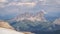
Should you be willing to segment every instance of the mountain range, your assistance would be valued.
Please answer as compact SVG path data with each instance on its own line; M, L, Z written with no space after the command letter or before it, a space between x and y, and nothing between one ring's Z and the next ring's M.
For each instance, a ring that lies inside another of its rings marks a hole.
M43 32L47 32L45 33L49 32L53 32L57 30L60 30L60 24L59 26L60 20L60 19L55 19L54 21L50 21L46 20L45 15L43 11L41 11L37 13L33 15L33 14L28 13L24 13L17 16L16 17L9 20L8 21L10 24L11 25L18 31L26 31L33 32L37 34L38 31L41 32L42 31ZM57 23L58 21L58 25ZM35 32L36 30L37 32Z
M14 18L12 18L12 22L14 20L19 21L26 20L35 21L39 21L43 22L47 20L45 19L44 15L45 15L44 11L39 11L41 12L38 12L35 14L34 15L30 13L25 13L21 14Z
M47 16L45 15L45 11L43 10L39 12L36 13L37 14L27 13L27 12L24 13L16 16L17 17L11 18L12 19L6 20L16 31L26 31L26 32L33 32L33 33L36 33L36 34L39 33L40 34L41 32L46 32L47 33L47 32L54 32L54 31L60 30L60 18L52 18L52 19L54 19L54 20L50 21L46 19L46 17L45 16ZM6 26L8 27L9 26L4 24L3 26L5 27ZM51 18L50 18L51 19ZM39 32L40 32L40 33Z
M10 31L10 29L15 31L14 32L16 31L16 32L21 32L21 31L27 34L32 32L37 34L58 34L59 33L60 34L60 0L0 0L0 19L1 21L0 21L0 27L2 27L2 28L0 28L0 32L1 32L1 30L4 30L5 29L6 32L8 30L8 32ZM5 34L5 31L4 34ZM27 33L27 32L29 32ZM2 22L2 23L1 22ZM9 34L9 33L8 33ZM20 34L20 33L19 33Z

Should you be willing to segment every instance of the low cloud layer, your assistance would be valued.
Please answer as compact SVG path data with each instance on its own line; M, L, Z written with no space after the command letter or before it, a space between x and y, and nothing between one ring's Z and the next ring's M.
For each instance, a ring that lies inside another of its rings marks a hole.
M0 0L0 16L11 15L11 14L18 14L23 12L37 12L40 11L41 9L47 11L47 14L52 15L52 16L55 15L55 13L59 13L60 12L60 0ZM3 9L2 11L1 9ZM53 14L53 15L52 14Z
M37 4L34 2L21 2L15 3L17 2L13 2L11 3L10 3L6 6L12 6L10 5L19 6L26 6L33 7Z
M0 0L0 2L4 2L2 3L7 2L9 1L6 0Z
M29 6L29 7L33 7L36 6L38 2L39 4L41 4L41 5L60 5L60 0L11 0L10 2L9 0L0 0L0 8L2 8L2 7L7 7L7 6L15 5L15 6ZM7 4L5 5L6 2ZM2 4L4 4L2 5ZM2 2L2 3L1 3ZM7 2L8 2L8 3Z

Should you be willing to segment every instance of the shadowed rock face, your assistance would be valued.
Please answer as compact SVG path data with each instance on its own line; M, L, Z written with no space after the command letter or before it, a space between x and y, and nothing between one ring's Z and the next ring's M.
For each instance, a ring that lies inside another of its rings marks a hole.
M10 29L15 29L13 27L8 24L8 22L0 21L0 27Z

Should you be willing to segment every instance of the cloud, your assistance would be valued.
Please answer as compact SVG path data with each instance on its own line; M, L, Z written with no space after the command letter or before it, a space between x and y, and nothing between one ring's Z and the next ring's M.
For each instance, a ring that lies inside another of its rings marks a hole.
M43 10L40 10L45 14L47 14L47 11Z
M32 0L19 0L22 2L30 2Z
M60 0L56 0L56 3L59 4L60 4Z
M7 7L3 4L0 4L0 8L2 8Z
M21 2L15 3L17 2L11 2L13 3L9 3L7 6L15 5L16 6L24 6L33 7L37 4L34 2Z
M40 0L36 2L39 3L42 5L46 5L47 0Z
M0 8L2 8L6 7L5 3L9 1L6 0L0 0Z
M0 5L0 8L4 8L5 6L4 5Z
M24 12L26 8L26 11L28 10L29 11L28 8L32 8L32 7L35 7L36 5L38 6L38 5L40 6L39 8L36 7L36 10L37 10L36 12L39 10L40 10L40 7L42 9L41 7L43 7L43 9L45 9L48 13L54 13L57 12L58 10L60 11L59 9L60 9L60 8L59 8L60 6L58 7L56 5L53 4L57 4L57 3L60 4L60 0L33 0L33 1L32 0L22 0L21 2L19 1L19 2L17 2L15 1L15 2L10 2L10 3L8 3L5 5L4 4L3 5L1 3L0 8L4 8L4 7L6 8L6 7L8 7L7 9L8 11L6 13L14 13L15 12L17 13L18 10L20 10L22 12L23 11ZM18 7L17 7L18 9L17 10L13 8L13 9L12 8L8 10L9 7L13 6L14 7L15 6L15 7L18 6ZM4 0L4 1L3 0L0 0L0 2L2 2L3 1L3 2L6 2L7 0ZM44 6L39 5L40 3L39 2L42 2L42 3ZM35 8L30 10L32 12L35 10ZM29 2L29 1L32 1L32 2ZM19 9L18 7L20 7ZM54 6L52 7L52 6ZM20 9L20 8L22 8ZM32 11L32 10L34 10ZM5 13L3 12L3 13ZM38 4L37 3L38 3ZM26 7L27 7L27 8ZM57 8L56 8L57 7ZM13 10L14 9L14 10ZM14 11L15 10L15 11ZM46 13L46 12L45 13Z
M60 4L60 0L47 0L46 3L48 5L59 5Z
M6 0L0 0L0 2L9 2Z
M16 5L21 6L19 5L24 6L25 5L31 7L33 7L37 4L34 2L27 2L25 3L19 3Z
M45 1L43 0L38 0L41 1Z
M45 4L46 2L46 0L34 0L36 1L32 0L34 1L30 0L21 0L18 2L17 3L18 0L14 0L13 2L9 3L6 5L5 5L2 3L0 3L4 5L1 5L0 8L12 6L13 5L14 6L18 6L27 7L31 7L31 8L36 6L39 1L43 3L41 4ZM9 0L0 0L0 2L6 2ZM14 1L15 1L15 2L14 3ZM30 1L31 1L31 2L30 3Z

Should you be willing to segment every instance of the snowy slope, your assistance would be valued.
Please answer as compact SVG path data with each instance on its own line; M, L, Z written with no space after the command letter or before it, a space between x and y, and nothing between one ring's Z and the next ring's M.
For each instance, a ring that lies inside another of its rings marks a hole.
M0 28L0 34L23 34L25 33L15 31L15 30L8 29L4 28Z

